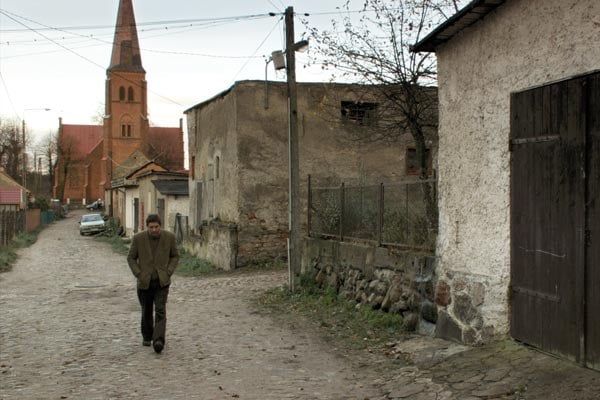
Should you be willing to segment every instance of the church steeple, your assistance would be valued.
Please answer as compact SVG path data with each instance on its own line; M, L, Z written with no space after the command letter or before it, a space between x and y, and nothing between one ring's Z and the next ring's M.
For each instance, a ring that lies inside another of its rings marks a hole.
M120 0L114 39L110 66L108 70L113 71L145 72L142 66L141 56L134 13L133 9L132 0Z

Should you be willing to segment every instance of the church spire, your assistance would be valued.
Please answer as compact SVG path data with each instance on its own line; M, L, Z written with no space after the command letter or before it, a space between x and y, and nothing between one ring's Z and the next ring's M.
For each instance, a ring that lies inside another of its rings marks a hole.
M142 64L135 19L132 2L132 0L120 0L115 31L111 61L109 71L145 72L142 66Z

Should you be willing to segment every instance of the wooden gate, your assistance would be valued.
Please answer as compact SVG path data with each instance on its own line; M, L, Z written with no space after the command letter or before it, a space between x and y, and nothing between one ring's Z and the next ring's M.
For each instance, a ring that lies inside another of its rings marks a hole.
M513 94L511 100L511 331L513 337L549 352L560 355L594 368L600 368L600 318L594 317L600 315L600 114L600 72L589 75Z

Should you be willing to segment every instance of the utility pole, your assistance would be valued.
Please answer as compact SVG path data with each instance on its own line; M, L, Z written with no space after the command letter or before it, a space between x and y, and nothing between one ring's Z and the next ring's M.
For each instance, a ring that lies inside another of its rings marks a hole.
M286 48L286 68L288 92L289 127L289 156L288 160L289 168L289 198L288 202L289 222L288 256L289 282L290 291L294 292L300 276L301 268L300 206L299 199L299 161L297 95L296 84L295 57L296 46L294 38L294 16L293 7L289 6L285 12Z
M22 162L23 174L22 181L22 185L26 190L27 176L27 170L26 168L27 164L26 143L26 127L25 120L23 117L22 122L22 143L23 147L22 156Z

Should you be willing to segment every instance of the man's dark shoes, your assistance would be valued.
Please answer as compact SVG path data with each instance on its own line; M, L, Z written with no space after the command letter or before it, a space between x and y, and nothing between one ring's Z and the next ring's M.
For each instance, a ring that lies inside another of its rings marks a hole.
M164 345L164 343L163 341L159 339L154 341L153 344L154 351L157 353L161 353L163 349Z
M143 340L143 346L150 346L151 344L151 340Z

